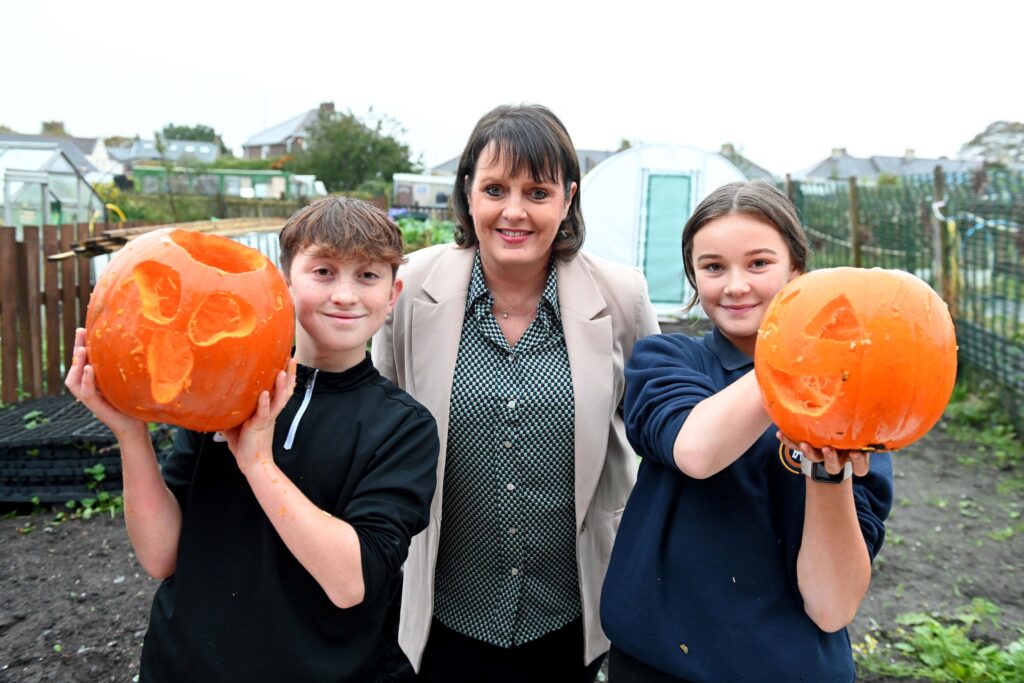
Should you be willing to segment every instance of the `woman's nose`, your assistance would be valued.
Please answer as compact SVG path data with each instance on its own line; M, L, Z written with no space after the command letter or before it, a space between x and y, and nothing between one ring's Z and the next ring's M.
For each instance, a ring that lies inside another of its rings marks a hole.
M502 210L502 216L507 220L514 221L523 219L526 214L522 199L520 196L511 193L508 197Z

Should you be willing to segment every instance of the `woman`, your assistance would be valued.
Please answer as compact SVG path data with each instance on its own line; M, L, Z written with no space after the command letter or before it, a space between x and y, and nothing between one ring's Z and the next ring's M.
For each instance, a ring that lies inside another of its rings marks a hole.
M613 264L580 252L585 232L579 197L580 166L566 128L553 113L541 106L501 106L482 117L460 158L452 201L458 225L455 243L416 251L400 270L405 292L372 345L375 366L434 413L442 440L437 485L429 528L415 538L406 564L399 641L410 660L427 681L592 681L609 644L599 625L598 598L618 520L635 477L636 459L626 441L620 407L624 390L623 369L635 340L659 331L642 274L634 268Z

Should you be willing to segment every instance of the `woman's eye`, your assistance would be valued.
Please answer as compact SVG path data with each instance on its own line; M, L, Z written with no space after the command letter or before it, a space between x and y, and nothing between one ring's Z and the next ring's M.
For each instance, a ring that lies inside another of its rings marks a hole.
M547 198L551 194L547 191L542 189L535 189L531 191L531 198L535 200L542 200Z
M721 264L713 263L708 263L703 268L709 272L719 272L722 268Z
M759 259L752 262L752 267L759 269L767 267L770 263L766 260L762 259Z
M501 195L501 188L494 186L489 186L484 189L484 193L492 197L497 197Z

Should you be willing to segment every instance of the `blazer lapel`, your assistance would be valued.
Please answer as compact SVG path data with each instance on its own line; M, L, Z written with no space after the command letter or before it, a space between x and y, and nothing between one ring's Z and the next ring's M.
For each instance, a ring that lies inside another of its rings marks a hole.
M433 415L437 423L441 445L441 460L438 471L443 473L443 462L446 446L450 409L450 399L471 271L475 249L452 249L443 252L424 281L419 295L411 303L411 338L414 342L412 351L414 384L409 390Z
M588 268L578 257L566 263L559 263L558 280L559 303L572 377L575 408L575 491L576 525L578 534L603 468L607 450L609 422L614 410L613 361L613 330L610 315L599 315L606 309L606 304Z

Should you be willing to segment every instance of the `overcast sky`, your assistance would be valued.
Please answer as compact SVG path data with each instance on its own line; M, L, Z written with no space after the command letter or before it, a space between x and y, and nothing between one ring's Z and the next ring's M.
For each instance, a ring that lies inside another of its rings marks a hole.
M212 125L238 154L244 139L326 101L363 116L370 107L401 122L404 140L428 168L458 154L477 119L496 104L529 102L547 105L564 120L578 149L615 149L624 138L636 143L684 144L714 151L729 141L753 161L779 174L808 167L841 146L854 156L901 155L910 147L921 157L955 156L962 144L996 120L1024 121L1022 34L1024 4L1016 0L727 1L706 2L565 0L300 2L104 2L13 0L0 7L0 123L21 132L38 133L41 120L63 120L69 133L84 136L150 136L168 123Z

